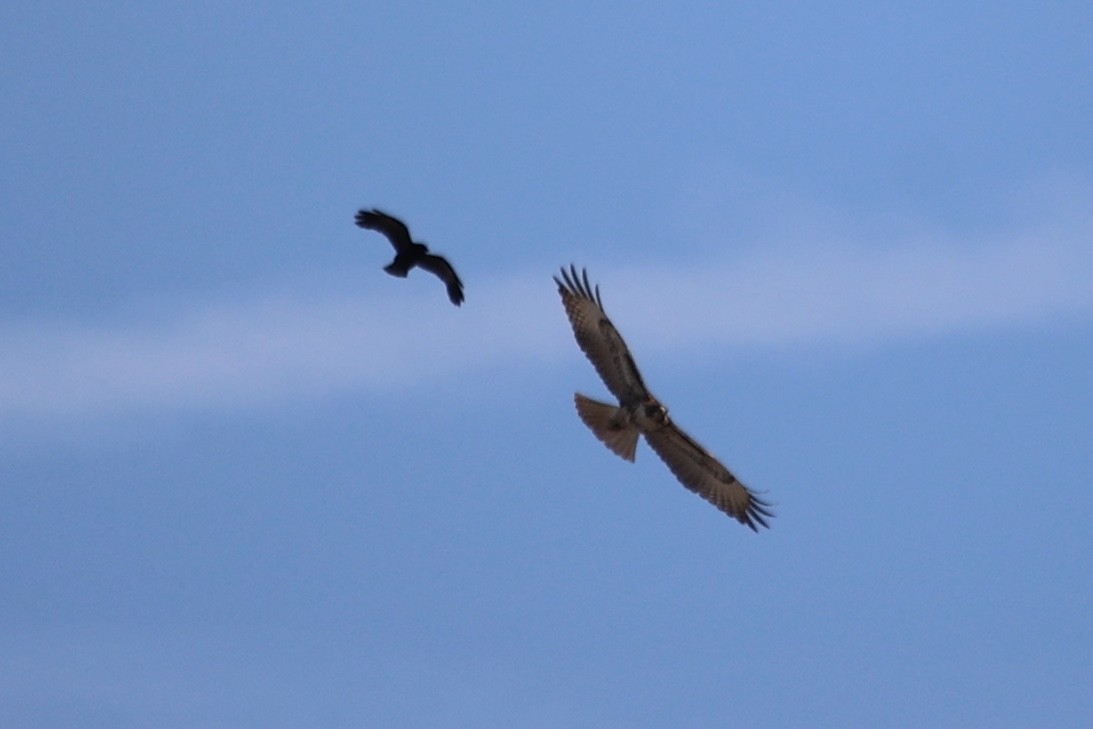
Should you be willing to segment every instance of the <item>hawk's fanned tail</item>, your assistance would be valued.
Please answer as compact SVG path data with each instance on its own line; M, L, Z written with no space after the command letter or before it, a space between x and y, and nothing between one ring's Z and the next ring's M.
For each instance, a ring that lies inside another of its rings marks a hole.
M591 399L578 393L575 397L576 409L581 419L597 437L614 453L631 462L635 460L636 446L640 432L637 426L630 423L623 410L616 406Z

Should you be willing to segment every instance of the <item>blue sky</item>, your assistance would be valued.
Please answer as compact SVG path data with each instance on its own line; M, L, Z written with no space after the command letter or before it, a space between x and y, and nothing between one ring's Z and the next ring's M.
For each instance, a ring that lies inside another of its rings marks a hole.
M1093 547L1090 437L1093 432L1093 11L1079 3L714 4L630 5L600 2L535 9L506 4L189 5L8 3L0 12L0 232L0 445L0 724L31 727L528 726L532 727L1083 726L1093 710ZM612 456L575 417L572 392L607 393L574 343L550 276L570 261L587 267L648 381L678 422L776 506L771 530L754 535L684 490L644 444L634 465ZM383 274L391 247L351 222L364 206L388 209L454 263L466 284L466 305L452 308L437 281L416 271L405 282Z

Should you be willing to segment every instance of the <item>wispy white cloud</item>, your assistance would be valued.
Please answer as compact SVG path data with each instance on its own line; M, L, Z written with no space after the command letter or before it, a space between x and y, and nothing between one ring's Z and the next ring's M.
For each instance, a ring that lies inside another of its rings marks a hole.
M972 249L952 247L930 239L911 247L872 251L852 246L753 254L730 264L690 270L632 271L610 294L615 307L626 306L627 318L642 327L647 338L679 346L702 344L785 346L820 342L883 341L989 327L1030 325L1093 315L1093 238L1062 240L1031 235ZM641 293L649 289L660 293L654 301Z
M12 323L0 327L0 420L20 415L60 415L140 408L218 407L360 389L393 387L501 366L532 366L576 354L547 269L493 280L468 281L468 302L461 310L448 305L435 286L406 283L396 297L358 294L341 288L273 294L235 301L201 302L151 321L92 328L54 322ZM875 245L875 225L867 233L815 234L802 225L793 245L779 244L734 259L680 267L671 263L630 267L597 266L591 273L602 285L606 306L622 332L642 341L639 352L672 347L782 347L821 342L888 341L992 327L1029 326L1093 317L1093 221L1082 206L1071 206L1065 214L1044 216L1019 230L970 243L935 234L891 234L884 246Z
M550 320L549 288L539 276L538 286L547 296L528 296L532 282L518 278L484 283L474 289L475 305L455 310L433 286L414 298L404 295L395 300L338 291L283 293L241 301L204 302L170 316L133 325L104 328L74 328L60 324L9 325L0 336L0 417L17 413L59 414L136 407L202 407L214 404L228 406L286 397L359 388L392 387L473 368L529 359L560 347L542 336L541 324ZM554 340L560 339L561 322L554 322Z

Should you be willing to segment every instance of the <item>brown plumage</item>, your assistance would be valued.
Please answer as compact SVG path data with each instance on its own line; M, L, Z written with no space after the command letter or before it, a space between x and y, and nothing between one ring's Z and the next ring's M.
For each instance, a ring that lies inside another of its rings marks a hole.
M434 274L445 283L448 295L452 303L459 307L464 300L463 285L454 269L444 257L430 253L426 245L413 241L406 225L400 220L377 209L369 210L362 209L355 216L356 225L361 228L380 232L390 241L396 252L396 258L383 269L392 276L405 278L411 268L415 266Z
M562 278L554 278L577 341L607 387L619 402L618 406L597 401L580 394L574 396L579 417L610 450L628 461L634 461L638 436L643 435L648 443L682 484L752 530L757 530L757 524L768 528L767 519L773 516L770 506L748 489L715 457L672 422L666 409L647 389L625 342L604 311L598 287L591 287L586 270L579 275L574 265L568 271L561 269Z

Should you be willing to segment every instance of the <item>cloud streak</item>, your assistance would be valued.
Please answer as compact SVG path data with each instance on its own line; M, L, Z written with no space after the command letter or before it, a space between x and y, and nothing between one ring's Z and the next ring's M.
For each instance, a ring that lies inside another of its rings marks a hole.
M53 322L0 325L0 421L25 416L61 416L141 409L235 407L287 398L322 396L344 391L393 388L506 366L538 366L576 354L548 269L491 280L469 282L467 304L461 310L448 306L432 287L406 285L392 297L358 294L341 287L265 295L237 301L201 302L152 320L95 328ZM1093 223L1079 214L971 245L935 236L906 236L900 245L872 246L864 234L819 239L804 232L793 247L782 245L699 268L658 265L592 268L591 277L602 285L607 309L624 334L640 340L639 351L675 348L780 348L821 343L886 342L992 328L1040 325L1093 318Z
M611 301L627 305L627 316L645 325L647 337L678 345L717 344L749 347L870 341L879 342L996 327L1037 325L1069 318L1087 318L1093 311L1093 247L1086 240L1062 241L1030 237L976 250L963 250L927 243L916 248L874 251L846 248L760 254L726 265L699 270L637 271L628 276L626 290L612 290ZM640 292L659 291L661 299L653 302Z

